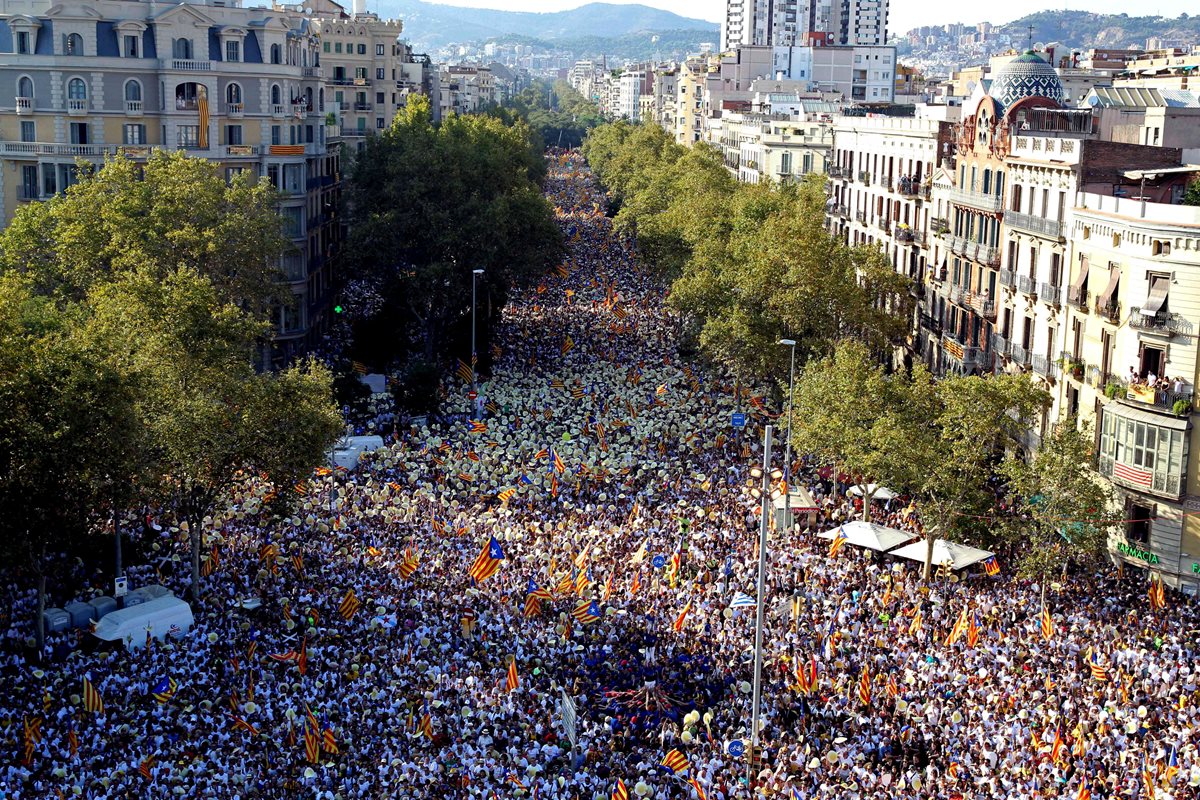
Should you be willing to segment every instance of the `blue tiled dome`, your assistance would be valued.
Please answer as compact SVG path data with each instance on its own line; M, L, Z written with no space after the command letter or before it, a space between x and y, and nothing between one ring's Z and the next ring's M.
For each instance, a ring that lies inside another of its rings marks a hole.
M1043 97L1060 104L1064 101L1065 92L1056 72L1052 66L1032 51L1026 51L999 70L994 77L990 90L990 96L1006 110L1020 100L1030 97Z

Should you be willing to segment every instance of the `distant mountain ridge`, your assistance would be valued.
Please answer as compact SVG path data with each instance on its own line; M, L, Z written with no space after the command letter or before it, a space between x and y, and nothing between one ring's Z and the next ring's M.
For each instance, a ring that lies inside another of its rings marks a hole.
M1154 37L1193 43L1200 41L1200 17L1184 14L1177 18L1153 16L1130 16L1126 14L1103 14L1072 10L1052 10L1031 14L998 27L999 31L1012 37L1014 41L1028 41L1029 26L1033 26L1033 40L1046 44L1058 42L1072 49L1145 47L1147 38Z
M398 17L404 21L404 35L417 50L431 49L453 43L478 41L513 34L551 41L593 36L618 37L641 32L674 31L685 29L719 35L719 25L700 19L688 18L666 11L638 4L589 3L574 9L548 13L520 12L451 6L414 0L380 0L377 13L384 17Z

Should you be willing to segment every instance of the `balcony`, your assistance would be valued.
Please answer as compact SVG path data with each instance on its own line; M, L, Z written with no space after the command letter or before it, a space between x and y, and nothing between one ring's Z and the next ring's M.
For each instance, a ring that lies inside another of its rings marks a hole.
M1075 381L1080 382L1084 382L1087 371L1087 363L1068 352L1064 351L1060 353L1059 363L1062 365L1062 370L1065 375Z
M273 117L281 119L286 116L285 107L283 104L271 104L271 113Z
M913 243L915 236L914 231L908 227L897 227L895 231L895 237L899 242L906 243Z
M199 107L198 99L194 97L176 97L175 102L175 110L180 111L197 111Z
M981 293L969 292L967 299L970 306L976 313L985 318L991 320L995 320L996 316L996 303L985 293Z
M1043 302L1056 307L1061 306L1062 287L1048 282L1039 282L1037 294Z
M947 368L962 372L968 372L984 366L987 360L982 347L964 345L950 335L944 335L942 342L942 352Z
M370 111L373 109L373 105L371 103L363 102L356 102L354 105L354 111Z
M1068 304L1075 307L1080 311L1087 312L1090 300L1090 293L1080 287L1072 286L1068 288L1067 294Z
M323 78L323 69L319 67L302 67L302 76L305 78L316 78L320 79Z
M927 190L928 184L901 179L897 184L897 190L900 195L911 197L920 197L924 196L922 187L924 186Z
M1008 356L1011 348L1011 342L1006 338L998 333L992 332L989 339L991 348L996 355Z
M964 292L961 286L955 285L951 285L949 289L949 298L950 302L959 305L964 304Z
M292 116L297 119L303 118L308 112L308 104L301 102L303 103L292 103L291 108Z
M1177 335L1189 335L1193 328L1192 324L1179 315L1172 313L1159 313L1151 315L1142 314L1140 307L1132 307L1130 311L1129 324L1130 328L1164 335L1170 337Z
M1001 211L1002 198L997 195L987 194L966 190L953 190L950 194L950 200L954 203L968 206L985 211L996 212Z
M861 224L866 224L866 211L858 211L855 215L857 221Z
M843 178L843 168L836 165L832 165L827 168L826 173L830 178Z
M1031 358L1031 363L1033 371L1037 374L1051 381L1057 380L1060 376L1060 371L1058 365L1053 362L1048 356L1034 354Z
M342 127L340 130L340 135L344 137L364 137L368 134L368 130L365 128L358 128Z
M138 117L143 115L143 101L139 100L126 100L125 103L126 108L125 109L126 116Z
M1034 298L1037 298L1037 282L1032 278L1027 276L1019 275L1017 278L1017 287L1019 291Z
M1009 351L1009 356L1012 361L1020 366L1025 367L1029 366L1031 357L1029 350L1022 346L1018 345L1014 343L1011 344Z
M171 70L192 72L211 71L211 62L207 60L173 59L164 59L162 68Z
M67 111L70 116L81 116L86 115L89 109L89 103L87 99L67 99Z
M919 318L920 326L940 337L942 333L943 329L942 323L934 317L925 313L920 313Z
M1012 289L1015 288L1016 282L1015 272L1013 270L1003 269L999 269L999 282L1001 286Z
M858 174L858 180L866 186L869 186L871 182L871 173L868 171L860 171Z
M1191 387L1185 387L1180 391L1176 392L1169 386L1163 384L1153 388L1142 383L1134 385L1123 386L1124 393L1118 392L1118 396L1128 403L1143 406L1148 406L1176 413L1176 404L1187 413L1191 413L1194 409L1194 395Z
M109 145L91 144L85 145L71 144L0 141L0 156L23 158L42 156L50 156L98 158L108 155L115 155L120 147L119 145Z
M256 145L224 145L224 151L227 157L253 157L260 155L260 147Z
M1119 324L1121 315L1120 302L1111 299L1108 303L1103 303L1100 298L1097 298L1095 304L1095 313L1108 323Z
M230 103L226 105L225 112L228 117L235 118L242 118L244 115L244 104L239 102L240 103Z
M936 235L947 233L949 232L949 227L947 219L938 217L930 218L930 230Z
M947 267L943 266L939 267L935 266L929 270L929 280L935 282L941 282L947 280L948 271Z
M16 113L19 115L28 115L33 113L34 107L34 98L30 97L16 97Z
M1007 210L1004 213L1004 222L1006 226L1063 242L1063 227L1061 222L1048 220L1035 216Z

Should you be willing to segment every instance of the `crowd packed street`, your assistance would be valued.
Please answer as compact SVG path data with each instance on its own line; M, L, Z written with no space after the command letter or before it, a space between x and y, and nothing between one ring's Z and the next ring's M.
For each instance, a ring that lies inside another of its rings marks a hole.
M1093 574L1043 587L1002 574L920 584L918 567L816 538L857 513L835 476L802 467L797 474L820 504L816 526L772 531L765 612L762 758L754 788L747 782L755 608L730 608L737 592L756 600L758 511L747 490L749 468L762 460L763 401L678 353L678 324L664 306L665 292L639 264L633 243L614 233L604 197L577 151L553 152L547 189L567 241L568 258L538 284L512 295L492 347L494 368L472 401L462 376L449 378L442 422L402 430L352 472L322 470L305 484L295 514L283 520L261 513L269 486L250 482L205 526L206 578L191 631L124 653L73 652L74 633L49 636L44 664L31 663L17 645L31 634L31 587L8 587L11 610L2 658L0 797L477 798L609 799L620 780L631 796L653 798L967 798L1200 797L1198 615L1182 600L1152 611L1142 582ZM188 536L171 519L153 518L140 535L148 561L130 570L132 586L162 581L179 596L187 595ZM871 507L877 521L918 533L918 517L894 502ZM103 710L85 708L84 680L97 691ZM687 766L677 773L659 765L676 750ZM751 417L745 432L729 425L738 409ZM970 619L970 631L951 636L959 619Z

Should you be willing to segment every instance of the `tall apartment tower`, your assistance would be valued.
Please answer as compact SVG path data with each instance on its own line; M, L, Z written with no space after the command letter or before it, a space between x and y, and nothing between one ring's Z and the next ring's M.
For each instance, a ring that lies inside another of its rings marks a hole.
M825 45L886 45L888 0L727 0L726 18L722 30L722 50L731 50L741 46L788 46L809 44L810 34L820 34Z

